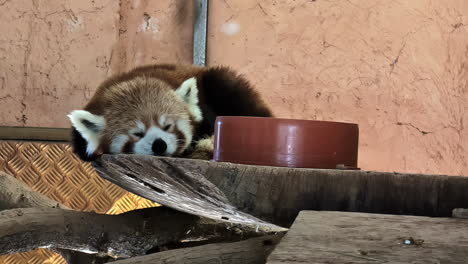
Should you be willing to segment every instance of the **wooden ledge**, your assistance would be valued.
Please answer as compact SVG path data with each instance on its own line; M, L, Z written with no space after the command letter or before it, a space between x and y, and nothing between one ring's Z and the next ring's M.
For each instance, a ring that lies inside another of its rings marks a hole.
M0 126L0 140L17 140L40 141L68 142L69 142L71 133L71 129L67 128L56 128L34 127L18 127L4 126Z
M268 222L288 228L301 210L318 210L413 215L439 217L450 217L454 208L468 208L468 177L456 176L415 174L349 170L300 169L245 165L188 159L155 157L144 155L103 155L93 164L100 175L125 189L148 199L184 212L216 219L227 218L231 221L267 225Z

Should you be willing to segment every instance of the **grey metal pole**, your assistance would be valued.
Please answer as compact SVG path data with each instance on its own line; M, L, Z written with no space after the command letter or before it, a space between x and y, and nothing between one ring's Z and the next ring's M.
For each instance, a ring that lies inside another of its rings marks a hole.
M208 9L208 0L195 0L195 17L194 30L193 53L193 64L202 66L206 66L206 59L207 37L207 31Z

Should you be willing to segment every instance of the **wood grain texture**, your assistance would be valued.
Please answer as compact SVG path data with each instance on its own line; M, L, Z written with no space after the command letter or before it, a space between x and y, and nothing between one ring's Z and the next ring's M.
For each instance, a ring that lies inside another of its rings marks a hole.
M245 239L274 233L263 232L253 227L238 225L232 223L220 222L180 212L164 207L158 207L132 211L118 215L105 215L87 212L81 212L52 208L29 208L5 210L0 212L0 255L29 251L41 247L65 249L103 256L109 256L117 258L125 258L142 255L151 250L158 247L164 247L176 243L198 241L206 243L237 241Z
M451 217L453 208L468 208L468 177L456 176L390 173L367 171L342 170L301 169L243 165L190 159L156 157L141 155L103 155L94 165L100 175L125 189L148 199L184 212L218 219L224 216L234 221L249 222L262 220L286 227L291 225L300 210L348 211L357 212L447 217Z
M401 216L377 214L335 212L302 211L286 235L268 258L267 264L322 263L402 263L465 263L468 259L468 223L467 219L443 218L435 218L411 216ZM405 240L412 241L409 245L405 244Z
M93 164L99 175L123 188L140 196L182 212L221 221L251 226L265 232L274 231L285 231L285 229L261 220L236 208L229 201L222 191L203 176L209 164L199 160L183 159L160 159L147 155L123 155L104 155Z
M0 140L22 140L45 141L49 141L68 142L70 139L71 129L67 128L55 128L33 127L20 127L0 126Z
M204 264L208 263L219 264L226 264L230 263L235 264L239 263L246 264L264 264L267 257L278 243L283 235L272 235L249 239L232 243L218 243L189 248L171 250L153 254L112 262L116 264L125 264L129 263L140 264L177 264L181 263L188 264Z

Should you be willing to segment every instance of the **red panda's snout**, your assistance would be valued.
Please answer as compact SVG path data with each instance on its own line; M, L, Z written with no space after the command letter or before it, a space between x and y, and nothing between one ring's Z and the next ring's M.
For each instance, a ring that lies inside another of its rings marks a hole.
M135 143L133 148L133 152L137 154L142 154L168 156L172 156L177 151L178 147L178 140L176 135L168 131L164 131L164 130L156 126L152 126L146 131L145 135L141 138Z
M110 153L116 154L121 153L127 153L153 155L160 156L175 156L185 151L189 145L192 139L192 129L190 126L190 121L187 119L172 120L163 115L160 119L161 120L158 125L153 124L149 127L146 127L141 121L137 121L135 127L130 129L127 133L123 133L115 135L111 138L109 147Z

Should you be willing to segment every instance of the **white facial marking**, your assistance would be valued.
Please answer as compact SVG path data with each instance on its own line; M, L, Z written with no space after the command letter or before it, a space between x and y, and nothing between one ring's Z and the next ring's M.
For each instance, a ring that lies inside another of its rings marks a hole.
M189 111L193 116L195 121L200 122L202 119L202 113L200 108L198 104L199 102L198 98L198 94L197 81L195 77L193 77L184 81L181 85L176 91L180 98L188 104Z
M159 124L162 129L163 127L163 130L167 131L166 126L170 126L168 128L172 127L174 124L174 120L167 115L164 114L160 116L159 120Z
M128 141L129 139L128 135L121 134L113 138L112 142L110 146L110 152L115 154L117 153L121 153L124 146Z
M159 124L162 128L164 126L167 119L167 116L164 114L160 116L159 120Z
M180 132L182 132L184 135L186 140L184 146L182 150L185 150L191 143L193 135L192 133L192 129L188 120L185 120L181 119L177 121L177 126Z
M161 139L167 144L167 148L163 155L168 156L174 154L177 149L177 139L175 135L171 133L166 132L159 128L153 126L147 131L145 136L137 142L134 146L134 152L140 154L155 155L152 149L153 142L157 139Z
M145 131L145 126L142 121L137 121L136 123L136 127L133 128L129 130L129 134L132 134L133 135L137 133L143 133L144 135Z
M99 145L100 133L105 127L105 121L104 117L96 115L84 110L73 110L68 116L73 126L81 135L87 142L87 146L86 153L89 155L93 154L97 149Z

